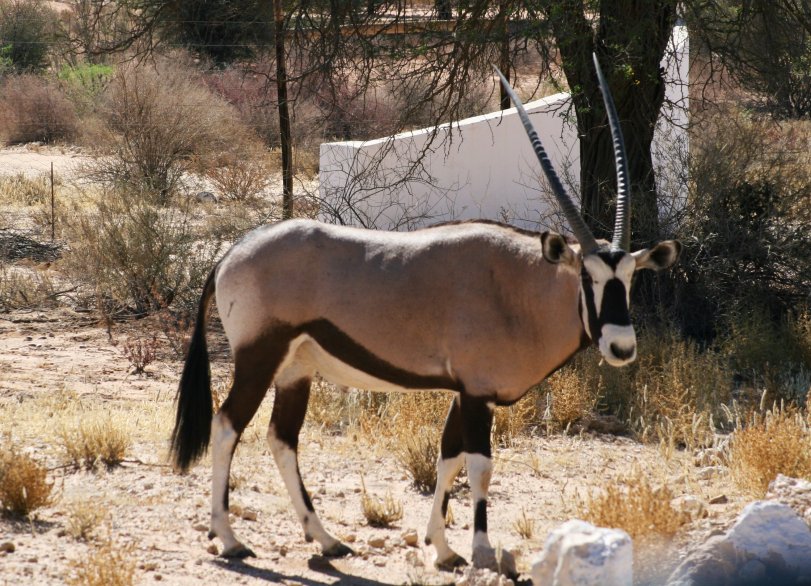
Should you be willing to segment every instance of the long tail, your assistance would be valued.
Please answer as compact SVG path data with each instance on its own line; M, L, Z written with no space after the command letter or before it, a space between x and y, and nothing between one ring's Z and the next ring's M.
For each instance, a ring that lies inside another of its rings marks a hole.
M174 463L179 470L185 471L207 451L210 438L213 407L209 358L206 339L206 327L208 307L215 290L215 270L211 271L205 283L199 304L197 317L180 381L176 399L177 409L175 426L171 438L171 452Z

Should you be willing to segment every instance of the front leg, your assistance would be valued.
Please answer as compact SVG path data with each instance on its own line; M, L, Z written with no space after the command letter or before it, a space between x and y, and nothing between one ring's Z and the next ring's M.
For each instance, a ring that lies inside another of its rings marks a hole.
M493 419L493 406L485 400L468 396L460 396L460 409L463 446L474 511L473 553L480 548L492 549L489 541L487 525L487 500L492 471L492 459L490 437Z
M467 396L461 396L462 437L474 511L474 532L472 545L473 551L472 559L474 567L491 569L512 578L517 577L514 556L507 550L495 551L491 545L488 534L487 511L488 492L493 469L490 436L493 420L493 404L483 399Z

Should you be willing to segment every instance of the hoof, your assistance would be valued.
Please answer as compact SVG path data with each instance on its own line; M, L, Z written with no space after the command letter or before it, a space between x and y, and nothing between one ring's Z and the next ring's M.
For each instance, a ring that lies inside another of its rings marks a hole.
M223 551L220 555L221 557L229 559L243 559L249 557L257 557L255 553L249 548L241 544L237 544Z
M461 567L467 566L468 562L461 556L453 552L452 555L443 560L437 560L434 565L439 570L451 572Z
M515 559L512 553L505 549L499 550L487 547L477 547L473 553L473 564L475 568L481 568L491 570L511 579L517 578L516 564Z
M322 554L326 557L344 557L354 555L355 552L349 547L344 544L340 542L337 542L331 546L327 548L322 548Z

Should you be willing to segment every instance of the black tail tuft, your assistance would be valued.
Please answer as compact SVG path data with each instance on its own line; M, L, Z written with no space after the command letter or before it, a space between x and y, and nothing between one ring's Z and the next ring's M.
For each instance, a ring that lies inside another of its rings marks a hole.
M176 401L177 405L176 422L171 438L171 452L174 463L179 470L185 471L207 451L210 438L213 413L209 359L206 338L207 309L214 290L214 281L215 271L212 271L205 284L198 308L198 313L179 385Z

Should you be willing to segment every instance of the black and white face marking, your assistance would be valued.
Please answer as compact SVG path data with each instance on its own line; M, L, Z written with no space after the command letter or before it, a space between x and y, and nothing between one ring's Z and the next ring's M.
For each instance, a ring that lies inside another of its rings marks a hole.
M587 334L598 347L605 360L612 366L622 366L634 361L636 357L636 336L630 321L629 309L631 280L637 265L635 258L629 253L619 250L600 250L584 257L581 274L581 313Z

